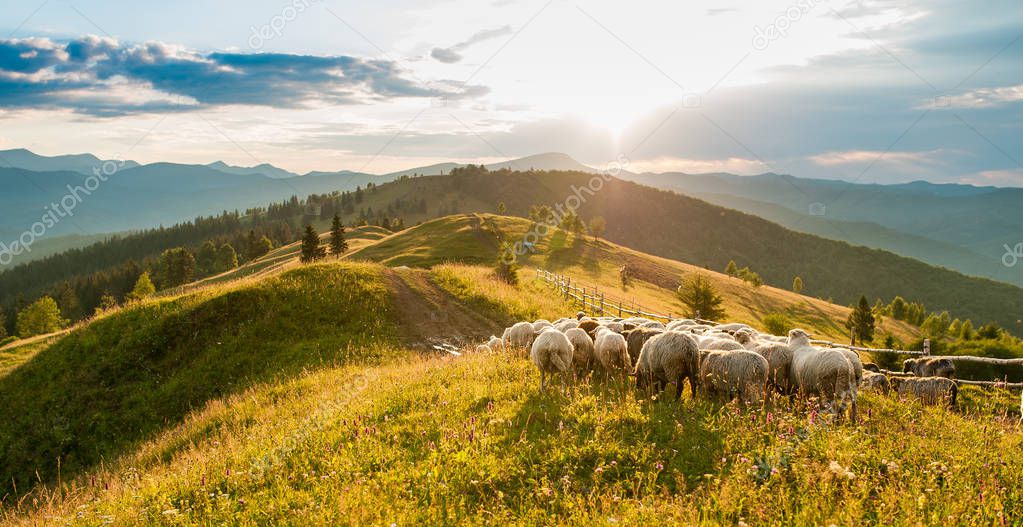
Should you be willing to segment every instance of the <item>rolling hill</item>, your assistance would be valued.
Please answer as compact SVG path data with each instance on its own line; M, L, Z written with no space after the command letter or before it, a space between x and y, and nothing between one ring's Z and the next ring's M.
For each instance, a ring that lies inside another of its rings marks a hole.
M919 182L894 185L858 184L832 180L803 178L769 173L755 176L741 176L720 173L706 174L665 173L661 174L625 174L621 177L643 184L676 191L769 219L789 228L866 246L880 248L969 274L1023 285L1023 273L1000 264L1006 245L1015 246L1023 229L1023 189ZM813 204L822 205L818 216L809 211Z
M948 311L955 317L982 322L995 321L1019 335L1023 331L1018 314L1023 313L1023 289L992 280L968 276L885 251L856 246L790 230L764 219L679 194L612 178L578 208L583 221L599 215L607 219L606 239L632 249L716 270L723 270L730 259L759 273L768 284L787 289L797 275L803 279L806 294L844 304L855 302L861 295L889 300L897 295L925 303L929 311ZM563 203L579 189L585 187L594 175L581 172L483 172L476 170L451 175L415 178L380 186L366 197L365 207L381 208L397 200L426 199L430 206L428 213L406 217L406 223L435 217L440 208L447 212L496 212L498 202L504 204L509 214L526 217L532 205Z
M313 524L424 524L685 523L912 524L936 520L984 524L1023 514L1014 492L1023 482L1023 439L998 392L963 389L960 412L864 393L859 424L834 422L802 405L779 401L767 408L749 408L685 396L681 402L644 396L620 381L586 378L567 390L538 394L538 374L520 352L471 353L471 344L515 319L553 318L576 311L523 269L517 288L497 281L487 268L457 262L418 269L398 265L428 265L436 258L409 249L426 239L460 259L477 257L495 229L514 236L529 225L521 219L454 215L397 233L365 232L372 240L346 257L386 260L398 268L355 262L315 264L169 294L110 313L56 341L25 352L21 360L0 370L0 396L8 403L0 427L3 479L20 485L0 501L0 520L14 524ZM558 231L527 261L604 281L613 290L613 267L625 258L649 267L629 292L659 303L657 277L693 268L598 241L579 240ZM826 305L762 287L760 295L812 312ZM437 340L467 345L461 356L425 352ZM729 279L708 272L724 288ZM749 301L732 299L730 310ZM979 500L977 485L989 489Z

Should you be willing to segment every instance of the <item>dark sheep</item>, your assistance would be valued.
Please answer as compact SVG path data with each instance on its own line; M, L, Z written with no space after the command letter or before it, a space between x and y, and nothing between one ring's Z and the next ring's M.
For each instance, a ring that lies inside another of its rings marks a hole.
M921 358L917 359L906 359L903 364L903 373L911 373L918 377L937 377L954 378L955 374L955 365L950 359L944 358Z

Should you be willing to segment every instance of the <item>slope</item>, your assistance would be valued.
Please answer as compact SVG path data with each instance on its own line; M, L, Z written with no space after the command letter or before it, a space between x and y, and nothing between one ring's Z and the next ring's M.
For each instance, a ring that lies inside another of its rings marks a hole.
M504 204L509 215L526 216L532 206L543 204L557 205L572 201L577 192L585 198L577 211L585 222L598 215L607 220L606 238L629 248L711 269L724 269L730 259L759 273L768 284L787 289L797 275L803 279L806 295L831 299L840 304L851 304L861 297L890 299L896 296L925 303L930 311L948 310L954 318L971 319L977 322L995 321L1016 334L1023 333L1019 315L1023 310L1023 289L987 279L972 277L886 252L791 231L766 220L672 192L611 178L592 196L587 187L594 175L576 172L488 172L462 170L453 175L414 178L379 186L367 195L362 207L384 208L396 200L425 199L429 205L427 213L407 215L406 223L456 212L496 212L499 202ZM358 213L345 218L353 222Z
M967 414L871 394L860 397L864 418L859 425L838 424L804 407L781 404L764 411L685 397L681 403L638 396L632 387L614 382L582 381L566 392L537 393L538 373L520 354L503 353L406 359L368 367L348 365L328 366L288 380L257 385L198 409L133 452L41 496L37 509L28 503L0 512L1 517L26 524L237 525L595 525L697 524L870 525L993 525L1023 516L1018 490L1023 486L1023 434L989 410Z
M307 370L339 365L380 363L441 341L463 345L499 331L510 317L489 318L436 285L431 276L419 270L393 270L366 263L337 263L302 266L277 274L226 284L207 284L187 293L173 293L102 316L64 336L42 340L36 344L7 348L0 355L0 397L5 403L0 422L0 479L7 495L18 496L38 480L49 482L61 475L68 478L102 461L124 454L209 402L242 391L255 384L281 382ZM542 315L546 316L568 309L562 304Z
M934 265L944 267L972 276L984 277L1018 286L1023 286L1023 273L1003 265L1001 259L975 253L963 247L921 236L904 233L872 222L843 221L827 217L799 213L782 206L726 194L701 193L687 192L691 196L722 206L764 218L790 229L852 244L885 250Z
M535 252L519 256L523 280L535 280L534 269L538 267L570 276L581 285L658 313L678 315L686 309L674 293L682 278L697 273L707 277L723 297L728 319L761 327L765 316L782 314L791 325L809 328L822 338L848 341L848 333L843 324L849 313L849 308L769 286L753 288L736 278L688 264L650 255L601 239L574 235L554 228L552 234L536 243ZM521 240L533 225L526 219L485 214L470 214L445 217L410 228L349 254L349 259L366 259L392 265L429 267L456 275L474 273L472 265L490 264L497 259L497 232L506 239ZM916 338L917 329L901 321L884 320L878 334L890 333L904 342ZM624 264L630 267L634 280L627 288L621 286L618 271ZM469 265L435 266L442 263Z

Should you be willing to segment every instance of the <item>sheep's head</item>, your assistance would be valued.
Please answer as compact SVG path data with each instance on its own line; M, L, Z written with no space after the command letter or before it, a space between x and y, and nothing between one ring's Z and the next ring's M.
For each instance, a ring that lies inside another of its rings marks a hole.
M750 343L754 338L753 331L747 328L743 328L735 332L734 336L736 341L744 345Z
M913 373L913 370L916 363L916 359L907 359L903 361L903 373Z
M793 329L788 332L789 345L809 345L810 335L805 331L801 329Z

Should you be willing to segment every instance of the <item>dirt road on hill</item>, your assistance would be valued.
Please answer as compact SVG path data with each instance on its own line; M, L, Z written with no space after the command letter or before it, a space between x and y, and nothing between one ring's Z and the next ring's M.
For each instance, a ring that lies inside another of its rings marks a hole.
M501 326L472 310L431 281L427 270L399 268L385 270L384 278L394 296L404 340L411 346L429 348L434 344L445 342L457 346L482 340L501 331Z

